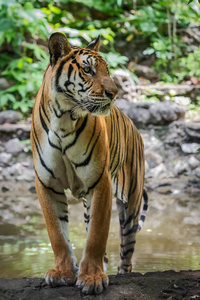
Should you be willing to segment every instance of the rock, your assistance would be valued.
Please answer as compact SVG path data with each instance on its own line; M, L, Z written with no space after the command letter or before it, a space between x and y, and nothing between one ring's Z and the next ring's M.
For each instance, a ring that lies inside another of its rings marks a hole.
M116 97L120 98L122 97L127 99L128 101L132 101L135 99L136 101L136 95L137 95L135 87L135 83L132 78L129 71L126 71L122 69L117 69L117 70L113 72L112 77L114 81L118 88L118 96Z
M191 142L196 142L197 144L200 140L200 122L189 122L191 123L186 123L185 126L185 132L187 136L187 140Z
M35 173L33 169L25 168L27 167L22 167L21 175L18 176L17 179L19 181L34 182L35 177Z
M156 166L157 167L152 168L148 174L148 177L152 177L154 178L160 176L161 174L166 172L166 168L164 164L162 163Z
M162 162L163 162L163 160L162 156L152 151L147 151L149 150L145 151L145 157L147 161L150 168L154 168Z
M188 161L188 163L190 167L192 170L198 167L200 163L198 159L196 158L194 157L196 156L191 156Z
M14 177L14 179L18 176L22 174L22 167L20 163L17 163L15 164L10 167L4 168L2 171L2 175L5 180L12 180Z
M102 294L96 295L83 295L76 286L63 286L51 288L45 282L43 278L26 278L8 279L0 278L0 299L8 300L13 299L24 299L34 300L39 299L46 300L65 299L72 300L93 299L98 300L102 299L106 300L115 299L113 300L132 299L142 300L147 299L147 300L170 299L194 299L193 296L199 294L200 284L199 280L200 276L200 270L192 271L184 271L176 272L172 270L171 271L159 272L150 272L143 274L134 272L125 274L115 275L109 275L109 286Z
M139 104L133 103L127 102L129 101L122 99L118 99L120 100L116 100L115 103L120 110L124 113L129 116L130 119L132 119L135 125L146 124L147 124L150 117L149 110L145 107Z
M0 80L0 90L2 90L6 89L10 87L10 84L5 78L1 77Z
M164 195L167 195L172 193L171 187L167 186L161 186L157 188L156 191L157 192Z
M200 177L200 167L199 167L195 169L195 174L199 179Z
M156 137L154 135L150 136L146 134L142 134L142 136L144 144L144 148L149 151L159 151L163 148L163 144L162 141L161 141Z
M5 110L7 111L1 111L0 114L0 124L3 124L7 122L12 124L16 124L18 122L22 120L22 114L20 112L9 110Z
M21 163L17 163L9 167L3 169L2 171L2 175L5 181L6 180L12 180L14 179L18 181L34 182L35 175L34 171L35 170L30 168L24 167Z
M184 117L185 113L185 109L180 106L179 105L172 102L150 103L137 103L129 102L123 99L118 99L115 103L120 110L121 110L131 118L136 125L147 125L151 124L156 125L164 125Z
M199 217L196 217L193 216L189 217L185 217L183 220L183 221L185 224L196 225L200 225L200 222Z
M188 163L186 162L179 161L179 163L178 161L174 167L174 171L176 175L177 173L177 175L180 174L190 171L190 169Z
M164 140L165 145L165 149L167 147L176 147L180 148L183 141L184 140L186 139L186 135L184 129L183 130L184 124L182 121L176 121L169 124L167 134L166 132L165 138L165 142Z
M0 153L0 164L3 164L1 165L6 164L7 164L11 161L12 155L9 153L2 152L4 153Z
M148 121L149 124L162 125L167 124L178 119L183 118L184 118L185 114L185 109L178 105L172 102L161 102L159 103L155 103L151 105L149 110L150 112L150 118Z
M18 153L22 151L23 151L24 145L20 144L20 140L17 138L13 138L15 139L12 139L5 143L5 151L9 153Z
M148 163L146 159L145 162L145 174L147 174L150 170L149 164Z
M185 153L197 153L197 151L200 147L200 144L194 143L185 143L181 145L181 150Z

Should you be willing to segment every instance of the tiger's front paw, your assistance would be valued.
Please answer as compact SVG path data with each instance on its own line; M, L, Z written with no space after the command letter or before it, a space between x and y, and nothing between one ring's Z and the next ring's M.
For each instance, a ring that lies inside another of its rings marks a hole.
M102 293L104 289L106 289L109 283L109 281L108 276L103 272L99 272L101 273L93 274L81 273L78 278L76 285L78 286L78 288L82 289L82 293L85 294L98 294Z
M65 285L67 286L72 285L75 283L76 279L76 274L69 270L61 270L51 269L47 271L45 275L45 279L46 283L52 287L60 286Z

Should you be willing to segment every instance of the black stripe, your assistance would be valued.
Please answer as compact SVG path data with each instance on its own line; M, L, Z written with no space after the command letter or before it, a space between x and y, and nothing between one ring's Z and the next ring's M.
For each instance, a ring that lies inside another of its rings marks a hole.
M137 163L136 165L135 180L135 182L133 190L132 189L133 182L134 178L132 173L132 179L130 185L128 196L128 199L130 199L130 197L135 191L137 184L137 174L138 176L137 171Z
M45 108L43 104L41 104L41 106L45 116L49 123L50 123L50 120L46 112ZM42 97L43 97L43 96L42 95Z
M64 155L66 151L66 150L73 146L76 142L79 136L82 132L86 126L87 121L88 117L88 114L84 119L84 120L79 128L76 132L76 134L75 138L70 144L66 146L63 152Z
M73 70L73 68L72 64L70 64L68 70L68 80L70 80L71 74Z
M126 236L133 233L136 233L138 228L138 223L137 225L133 225L131 229L127 232L126 233L122 233L122 236Z
M35 171L35 172L37 176L37 177L40 182L46 189L50 190L56 194L63 195L65 195L65 193L61 192L59 192L50 187L46 186L42 181L39 176L36 170Z
M84 214L84 218L88 220L89 220L90 216L85 213Z
M115 136L115 140L116 144L115 149L113 154L111 154L113 157L112 161L110 165L111 172L113 175L115 171L119 165L120 155L120 142L119 138L120 134L119 131L118 116L116 112L116 116L117 122L115 122L116 124L115 129L115 133L117 133L117 136ZM113 170L112 169L115 158L116 158L117 164L115 166ZM116 157L117 153L119 155Z
M125 176L124 167L123 165L122 170L123 180L121 194L121 199L123 200L124 189L125 185Z
M144 200L147 204L148 202L148 195L145 189L143 189L143 194Z
M54 179L56 179L56 178L53 172L45 163L40 153L39 149L35 140L35 139L34 137L34 141L36 148L37 152L39 156L40 161L42 165L46 170L47 171L51 174Z
M64 221L68 223L69 221L68 216L63 216L65 217L59 217L60 221Z
M60 201L58 202L68 207L68 204L66 202Z
M73 92L69 90L71 89L67 88L71 85L73 85L75 88L75 84L72 82L68 80L64 83L64 84L66 88L67 92L65 92L67 95L72 97L73 96ZM70 94L72 95L69 95Z
M122 248L132 244L135 244L136 243L135 239L134 241L129 242L125 244L120 244L120 248L121 246Z
M59 135L54 131L54 133L60 141L61 142L62 141Z
M85 92L90 89L93 85L93 83L92 83L87 87L84 89L84 84L80 83L79 82L79 86L82 88L79 90L78 91L79 96L81 92Z
M56 88L59 86L59 82L58 82L62 72L64 65L67 61L69 59L64 59L66 60L62 60L62 62L60 64L56 74Z
M50 101L47 102L49 103L47 103L50 111L53 112L52 108L50 104Z
M107 155L106 157L103 169L98 179L94 182L92 186L88 188L87 195L91 189L95 188L95 187L100 181L103 175L105 168L105 167L107 160Z
M95 119L95 123L93 129L92 135L88 144L85 152L84 151L84 156L86 154L90 145L95 133L96 127L96 116Z
M81 68L80 65L75 58L74 58L72 62L74 65L75 63L79 70Z
M48 141L50 146L62 152L62 148L58 146L51 142L49 136L48 137Z
M39 105L39 110L40 120L43 128L46 132L48 135L49 130L45 122L41 112L41 108Z
M36 132L35 127L34 121L32 122L33 124L33 131L37 141L37 143L42 153L43 153L42 147L41 146Z
M133 165L134 151L134 136L135 138L134 133L133 126L131 126L132 135L130 136L133 138L131 138L133 145L131 156L131 165L130 174L130 178L134 177L133 176Z
M133 220L134 212L130 215L129 216L125 222L126 223L122 224L123 229L125 229L128 224Z
M115 197L118 198L118 175L117 177L116 188Z
M85 166L88 165L91 159L93 151L100 136L100 132L101 133L100 131L91 149L89 154L85 160L80 163L76 163L72 162L75 166L76 168L79 167Z
M140 217L140 221L143 221L144 223L146 216L142 215L141 215Z
M124 258L130 253L132 254L134 252L134 248L131 248L126 251L124 252L123 250L122 254Z

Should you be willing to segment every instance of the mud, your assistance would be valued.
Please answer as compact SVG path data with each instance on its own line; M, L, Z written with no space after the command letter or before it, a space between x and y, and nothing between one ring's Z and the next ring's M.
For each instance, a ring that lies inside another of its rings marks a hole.
M94 299L116 300L120 299L127 300L155 300L159 299L178 300L200 299L200 270L198 271L183 271L177 272L173 271L157 272L151 272L143 275L139 273L132 273L125 275L110 275L109 278L110 282L109 287L105 290L103 294L97 295L82 295L80 290L76 287L73 286L52 288L46 285L44 279L40 278L0 279L0 300L6 300L10 299L15 300L48 300L55 299L60 300L69 299L74 300L83 299L87 300Z

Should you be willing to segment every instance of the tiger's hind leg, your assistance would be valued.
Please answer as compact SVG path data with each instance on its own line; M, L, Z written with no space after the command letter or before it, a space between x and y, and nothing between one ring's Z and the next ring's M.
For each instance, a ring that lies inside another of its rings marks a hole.
M118 274L122 274L133 271L132 270L132 254L133 256L136 240L136 235L138 228L139 214L138 210L137 212L133 211L129 208L128 203L123 203L121 200L117 199L117 205L119 218L120 226L120 259L118 263Z
M46 187L36 175L36 188L38 196L43 212L48 233L51 243L52 248L54 253L55 260L55 264L54 268L47 271L45 275L45 279L47 284L53 287L63 285L71 285L75 282L78 270L76 263L77 261L73 253L72 247L69 240L68 223L68 211L67 200L63 189L63 193L54 190Z

